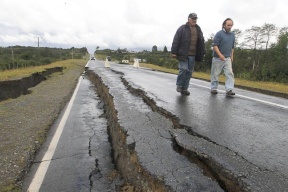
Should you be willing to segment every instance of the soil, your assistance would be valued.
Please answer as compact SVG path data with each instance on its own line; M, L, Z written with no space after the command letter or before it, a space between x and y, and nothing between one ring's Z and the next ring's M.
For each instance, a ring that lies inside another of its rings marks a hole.
M57 72L50 75L47 79L36 86L29 89L29 94L20 96L20 97L14 99L10 99L0 102L0 192L13 191L21 191L21 187L23 178L29 169L32 162L37 151L45 140L47 132L52 124L56 119L58 115L70 98L79 78L84 71L84 62L81 64L72 64L61 72Z

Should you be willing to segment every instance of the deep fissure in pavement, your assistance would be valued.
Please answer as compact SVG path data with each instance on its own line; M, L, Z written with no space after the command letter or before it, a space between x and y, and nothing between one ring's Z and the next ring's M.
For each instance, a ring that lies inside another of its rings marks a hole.
M150 175L138 162L137 155L134 149L136 143L127 144L126 141L127 134L118 122L117 113L118 113L114 106L113 99L109 92L109 88L103 83L101 77L91 71L88 71L88 76L95 86L101 99L105 103L104 106L105 114L108 121L108 133L112 148L112 156L117 169L120 173L126 182L126 184L131 184L135 187L135 191L140 190L165 191L169 191L169 189L165 188L164 183L157 178ZM222 166L207 154L199 154L197 150L185 149L179 145L171 133L172 137L173 147L174 151L184 156L192 163L198 166L202 170L204 175L218 182L219 186L225 191L245 191L245 184L244 184L228 170ZM115 73L120 74L122 83L130 93L143 99L143 100L153 111L158 113L171 121L175 129L182 129L186 130L188 134L201 138L215 145L219 145L206 137L194 132L192 128L179 124L180 121L178 117L170 112L162 108L157 106L156 102L147 95L143 90L134 88L124 77L123 73L112 70Z
M191 162L191 167L197 165L203 172L206 177L209 177L218 182L218 188L220 185L224 191L272 191L285 191L287 189L286 180L283 175L262 169L227 147L218 144L209 138L194 131L192 127L185 126L180 124L180 119L163 108L157 106L156 101L152 99L148 94L136 86L137 88L129 84L124 77L123 73L111 69L108 70L118 74L123 84L128 91L135 96L143 100L152 111L159 114L174 123L170 128L170 135L171 148L176 152ZM116 168L123 177L126 183L135 186L134 191L172 191L164 187L162 178L156 178L150 175L138 161L143 157L137 155L135 148L135 143L127 144L125 139L129 138L126 131L126 127L121 127L117 117L118 113L114 106L114 99L112 95L115 93L113 88L110 96L109 86L106 86L104 82L110 82L104 75L103 79L91 70L90 77L96 86L101 95L101 99L105 102L105 113L108 124L109 134L113 152L112 156L116 166ZM171 129L174 125L175 130ZM124 88L121 84L121 90ZM116 81L119 83L119 79Z
M194 151L187 150L177 144L177 143L173 138L173 145L174 143L173 149L178 153L186 157L190 162L195 164L199 166L203 170L203 174L211 179L216 180L221 187L225 191L233 191L237 192L243 191L242 185L244 183L240 184L237 178L236 178L220 165L216 162L209 158L205 158ZM145 103L154 111L155 111L172 121L175 129L186 129L187 133L204 139L214 144L219 145L208 138L193 132L192 128L188 128L188 127L180 124L179 118L166 110L162 108L157 106L156 102L152 99L142 90L133 88L126 79L122 75L121 79L123 83L131 93L142 98ZM121 72L116 72L119 73Z
M124 179L127 185L132 184L134 187L133 191L159 191L157 192L172 191L169 187L164 185L163 181L160 180L151 175L139 164L138 160L137 155L134 149L133 144L127 145L126 140L127 134L118 122L117 112L114 107L113 98L109 93L109 88L105 86L100 77L92 71L87 71L90 81L94 84L101 99L105 103L104 107L108 125L107 126L108 130L108 134L110 139L113 151L112 157L115 163L116 168L120 173Z
M175 151L176 151L187 158L190 162L196 164L203 170L203 174L207 176L208 177L216 179L219 184L224 191L242 192L246 191L241 188L239 183L237 179L236 179L220 165L215 162L207 157L209 156L199 154L195 151L189 150L187 150L179 145L178 145L176 141L174 139L174 145L173 147Z

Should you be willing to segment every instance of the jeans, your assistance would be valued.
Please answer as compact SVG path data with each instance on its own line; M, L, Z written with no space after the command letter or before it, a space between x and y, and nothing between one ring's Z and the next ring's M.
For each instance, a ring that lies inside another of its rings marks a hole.
M179 70L176 83L177 87L182 87L182 90L186 90L188 89L190 80L192 76L193 70L194 72L195 60L195 56L188 56L188 59L184 61L180 61L178 66Z
M212 61L211 72L211 90L217 89L219 82L219 76L221 73L223 69L226 78L225 85L226 93L234 88L234 75L232 69L232 65L230 57L226 58L223 62L221 59L214 57L213 57Z

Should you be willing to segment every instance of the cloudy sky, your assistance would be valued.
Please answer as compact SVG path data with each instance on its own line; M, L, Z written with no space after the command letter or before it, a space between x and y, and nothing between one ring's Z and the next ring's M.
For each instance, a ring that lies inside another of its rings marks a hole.
M157 45L158 50L163 50L165 45L170 50L173 37L178 27L186 22L189 13L194 12L198 15L198 23L202 29L206 40L207 39L221 29L222 22L228 17L234 19L234 28L244 31L254 26L261 26L266 23L273 24L279 28L288 26L288 16L287 12L288 2L285 0L220 0L216 1L210 0L138 0L24 0L0 0L0 47L19 45L28 46L37 46L39 38L40 47L60 47L64 48L77 47L87 47L89 52L93 52L98 45L102 49L107 48L114 49L121 48L133 49L138 48L151 50L153 45Z

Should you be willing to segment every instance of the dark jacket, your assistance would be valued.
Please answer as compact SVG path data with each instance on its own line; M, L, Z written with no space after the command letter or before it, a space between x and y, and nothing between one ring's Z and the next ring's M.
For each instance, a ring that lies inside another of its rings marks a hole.
M171 50L171 53L177 55L177 59L181 61L185 61L187 59L190 47L191 35L190 27L188 21L187 23L179 27L174 37ZM196 24L196 28L198 37L197 42L196 48L196 52L195 61L203 61L204 56L206 52L205 47L204 39L203 34L200 27Z

